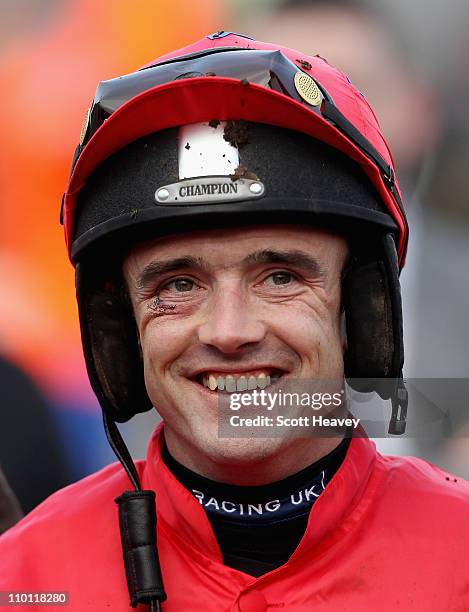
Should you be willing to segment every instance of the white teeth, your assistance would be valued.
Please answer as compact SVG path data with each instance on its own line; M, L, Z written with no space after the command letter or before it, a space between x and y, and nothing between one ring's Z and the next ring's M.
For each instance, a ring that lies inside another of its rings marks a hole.
M214 374L204 375L202 379L203 385L213 391L218 390L222 391L224 390L229 393L255 390L256 388L265 389L272 381L276 381L280 377L267 375L262 371L257 377L253 375L247 376L243 375L239 376L228 375L226 376L215 376Z
M227 392L235 392L236 390L236 382L233 376L229 375L226 378L225 384L225 388Z
M241 376L237 381L236 384L236 388L238 392L247 390L247 379L245 376Z
M208 383L208 387L212 390L214 390L217 388L218 384L217 378L215 376L211 375L209 375Z
M248 381L248 390L252 390L256 389L257 385L257 380L255 376L249 376Z
M264 389L267 385L267 381L266 377L264 373L262 373L258 375L257 379L257 383L260 389Z

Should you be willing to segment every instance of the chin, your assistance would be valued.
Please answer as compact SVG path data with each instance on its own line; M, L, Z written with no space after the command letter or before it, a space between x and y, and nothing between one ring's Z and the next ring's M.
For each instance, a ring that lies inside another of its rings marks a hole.
M198 451L215 463L219 466L239 466L240 469L245 469L247 465L262 462L270 459L275 460L279 452L286 443L286 441L279 438L229 438L209 437L205 436L202 440L196 442L198 447Z

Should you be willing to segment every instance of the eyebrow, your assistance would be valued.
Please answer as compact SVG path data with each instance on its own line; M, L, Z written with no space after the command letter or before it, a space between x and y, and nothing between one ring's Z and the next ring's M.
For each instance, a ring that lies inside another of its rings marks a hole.
M153 261L146 266L145 267L139 277L136 284L137 289L145 289L151 282L154 278L171 272L177 271L183 268L197 268L207 270L208 267L206 262L202 258L189 256L183 256L181 257L164 261Z
M325 277L325 270L316 258L303 251L299 250L277 251L279 250L263 249L250 254L242 261L246 263L276 264L293 266L297 268L301 269L315 277Z
M325 277L325 271L317 259L305 252L300 250L296 250L282 251L270 249L262 249L249 254L240 262L243 264L274 264L294 266L305 271L315 277ZM205 271L209 271L209 265L203 258L190 256L183 256L178 258L162 261L152 261L144 268L136 283L137 289L142 290L146 288L156 277L186 268L197 268Z

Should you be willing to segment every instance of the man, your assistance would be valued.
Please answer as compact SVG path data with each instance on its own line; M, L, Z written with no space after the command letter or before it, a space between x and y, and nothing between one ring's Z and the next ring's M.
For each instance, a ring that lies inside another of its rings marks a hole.
M306 382L361 378L361 389L374 389L393 403L390 432L403 433L407 400L402 381L402 325L398 273L406 255L407 227L390 156L370 107L345 76L322 59L222 31L121 78L101 83L85 122L63 206L66 240L77 271L77 290L85 356L91 382L103 408L106 433L128 476L115 464L54 495L0 540L1 591L66 591L73 610L127 609L128 603L166 610L259 611L277 608L289 610L464 610L469 605L465 556L468 540L468 485L417 459L382 457L363 434L345 438L341 429L328 430L328 435L297 435L289 425L284 435L220 434L224 405L238 393L253 398ZM134 465L115 425L155 405L165 422L151 437L146 461ZM313 411L297 405L291 413L298 419Z

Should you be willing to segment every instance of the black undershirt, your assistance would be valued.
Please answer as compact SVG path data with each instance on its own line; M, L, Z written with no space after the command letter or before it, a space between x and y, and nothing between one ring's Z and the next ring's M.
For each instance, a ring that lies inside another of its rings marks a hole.
M323 458L297 473L277 482L259 486L239 486L213 481L195 473L179 463L169 453L165 444L161 455L168 468L184 487L191 491L205 509L223 556L224 564L248 574L258 577L284 564L295 550L304 534L312 505L340 466L346 455L350 439L344 439L336 448Z

